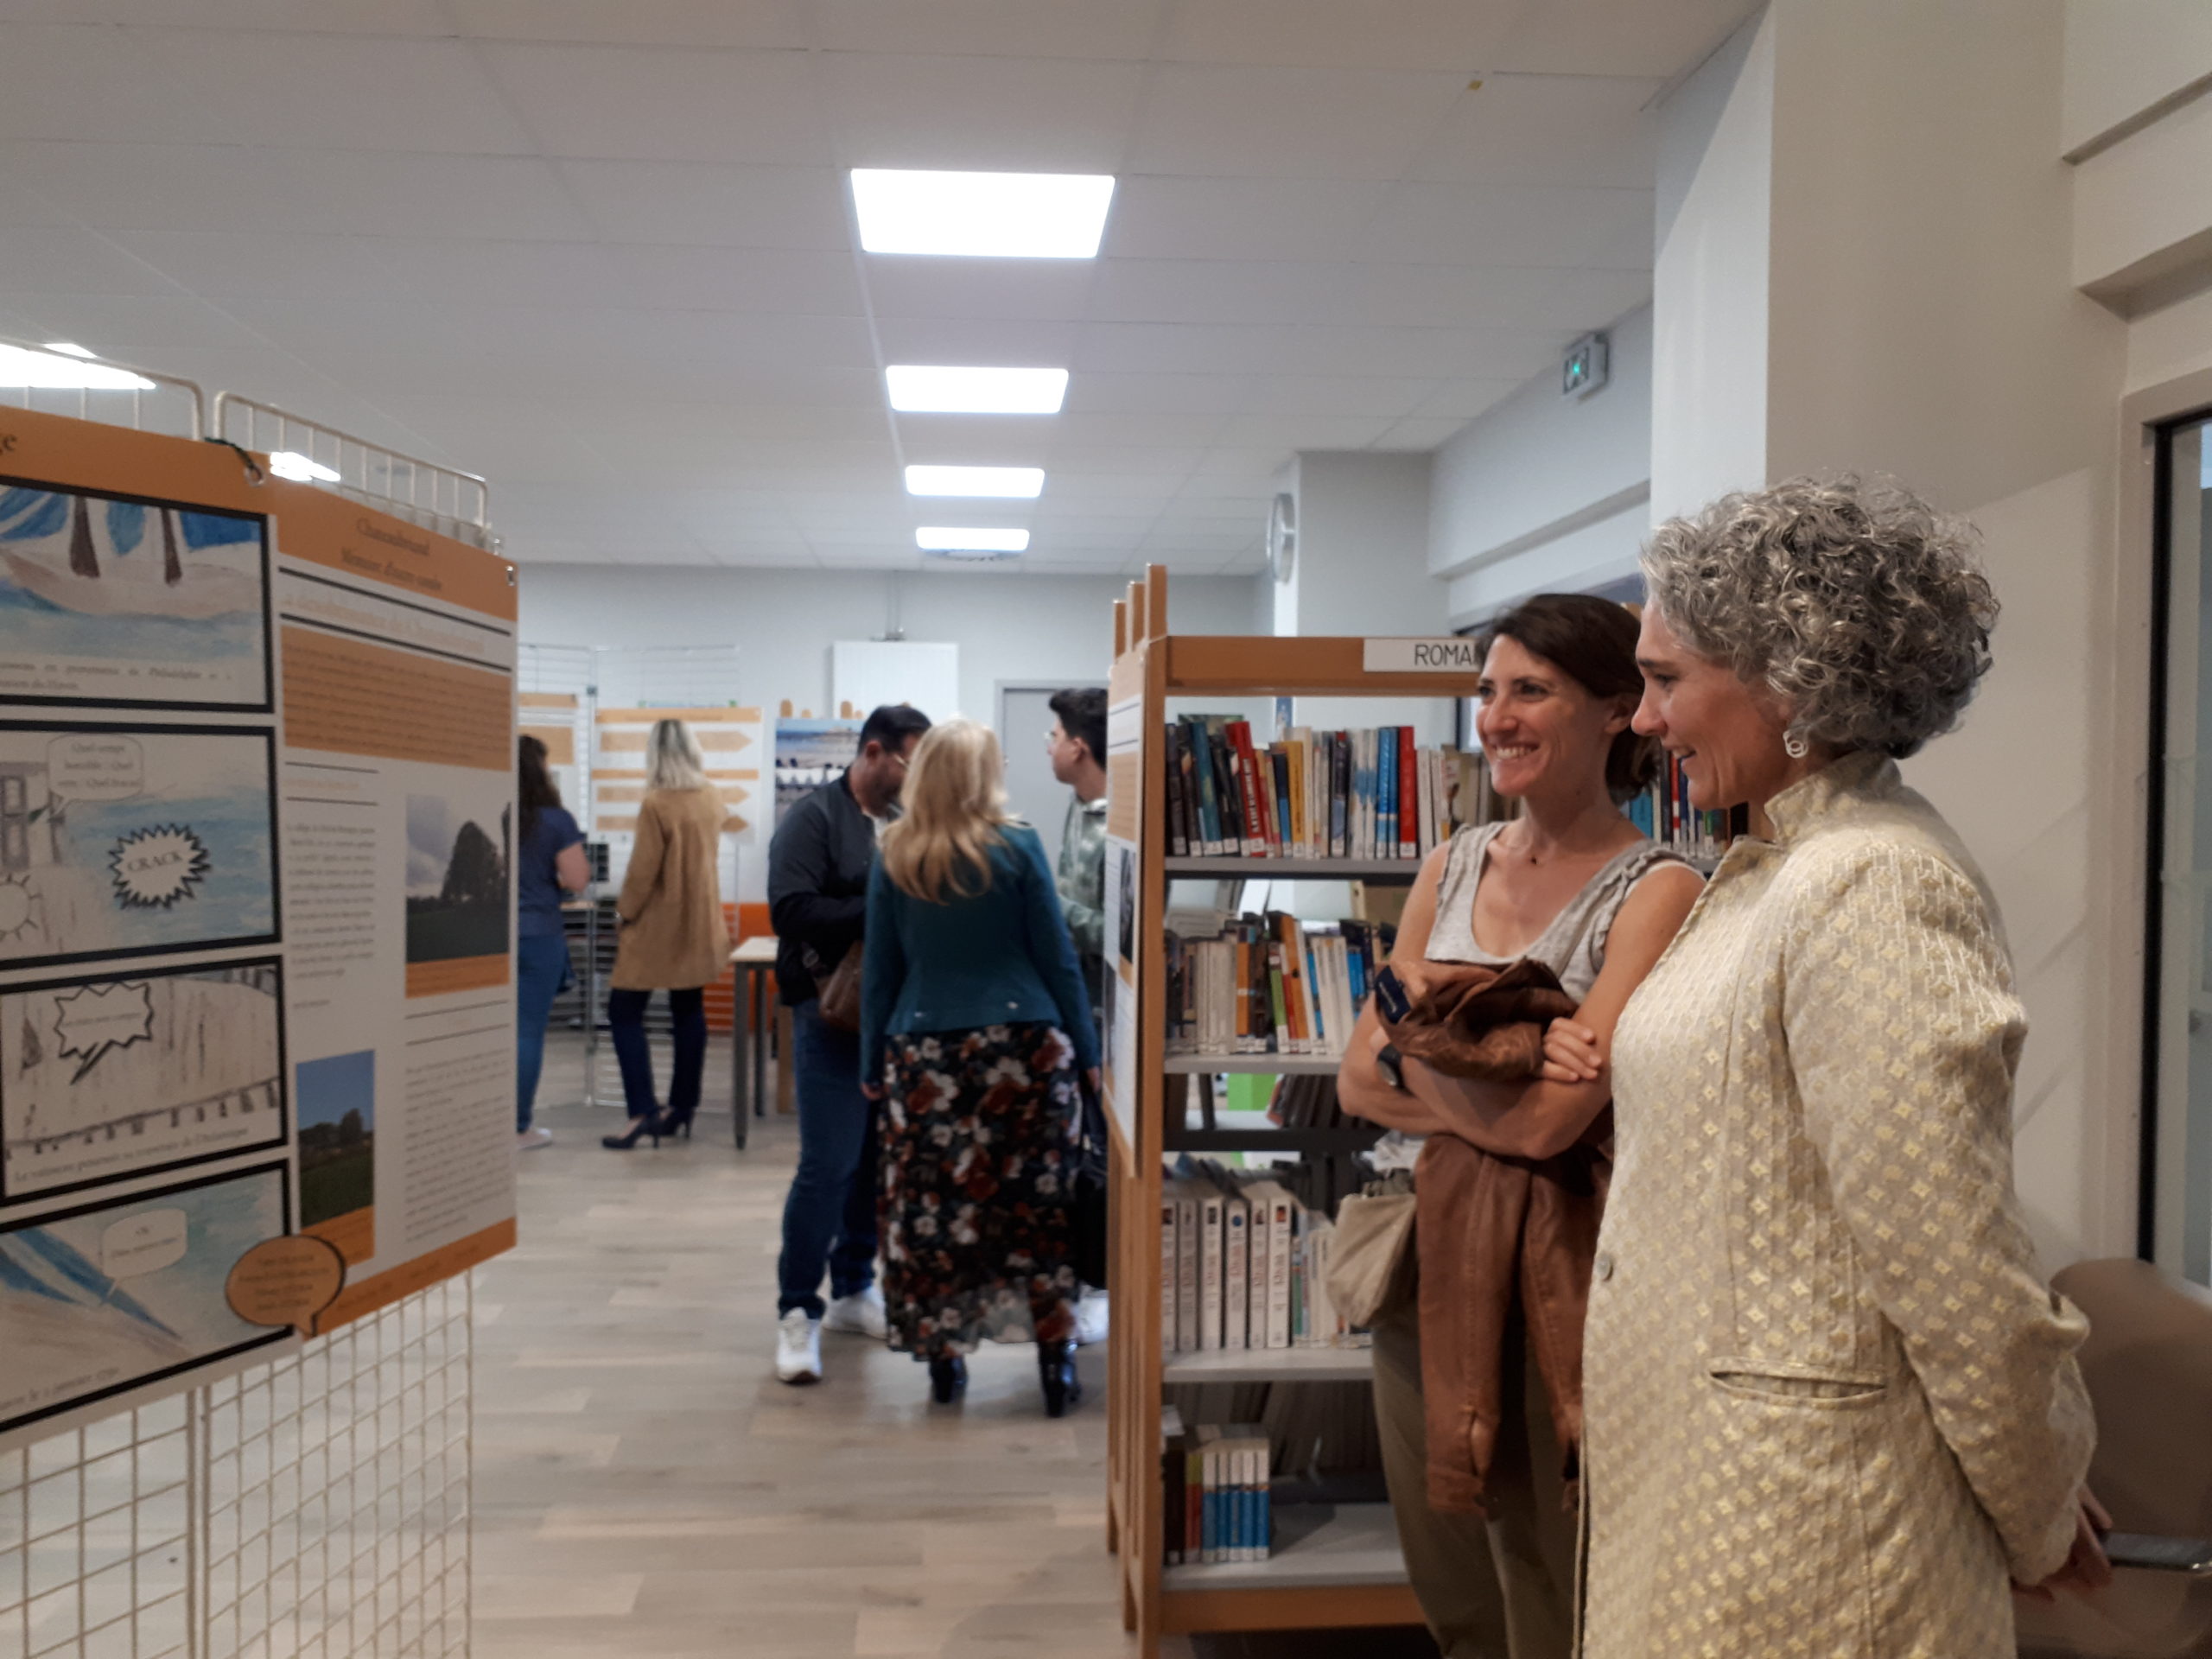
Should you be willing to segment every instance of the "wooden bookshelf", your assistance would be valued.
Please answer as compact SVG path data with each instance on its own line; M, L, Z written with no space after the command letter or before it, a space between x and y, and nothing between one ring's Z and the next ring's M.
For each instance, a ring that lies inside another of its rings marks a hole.
M1166 1055L1164 1001L1167 883L1179 878L1412 881L1421 865L1417 859L1331 860L1166 856L1165 734L1170 697L1303 696L1459 698L1474 694L1474 673L1366 673L1362 639L1176 636L1168 631L1166 572L1156 564L1114 605L1116 658L1109 683L1109 834L1135 842L1135 938L1117 993L1135 1007L1135 1041L1122 1051L1129 1077L1110 1068L1115 1319L1109 1347L1109 1545L1118 1553L1125 1623L1152 1656L1165 1635L1218 1631L1366 1627L1421 1623L1388 1504L1278 1505L1276 1553L1264 1562L1164 1567L1160 1436L1165 1388L1213 1382L1342 1382L1371 1376L1368 1351L1323 1349L1167 1354L1161 1351L1159 1219L1164 1153L1261 1149L1343 1155L1372 1143L1381 1131L1359 1126L1294 1131L1186 1115L1181 1075L1333 1073L1336 1059L1315 1055Z

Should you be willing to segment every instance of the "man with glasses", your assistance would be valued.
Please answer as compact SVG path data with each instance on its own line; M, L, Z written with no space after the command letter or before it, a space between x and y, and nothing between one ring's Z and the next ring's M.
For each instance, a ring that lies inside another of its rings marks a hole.
M777 1376L787 1383L812 1383L821 1379L820 1333L824 1326L882 1339L887 1330L881 1294L875 1282L877 1154L880 1109L861 1092L859 1034L828 1023L822 1016L817 976L827 979L849 951L860 949L877 828L896 815L910 755L931 721L909 705L878 707L862 725L858 757L844 773L793 804L776 830L769 851L768 896L778 945L776 972L781 1000L792 1007L793 1076L800 1139L799 1160L785 1208L779 1279ZM826 1266L833 1298L826 1306L819 1292Z
M1107 692L1099 687L1060 690L1047 702L1058 720L1046 741L1056 780L1071 786L1072 796L1064 822L1055 883L1096 1020L1103 1025L1112 989L1105 950L1104 863L1107 847ZM1077 1340L1088 1344L1104 1340L1109 1322L1107 1294L1103 1289L1087 1286L1077 1306ZM1085 1090L1086 1131L1103 1145L1105 1133L1101 1105Z

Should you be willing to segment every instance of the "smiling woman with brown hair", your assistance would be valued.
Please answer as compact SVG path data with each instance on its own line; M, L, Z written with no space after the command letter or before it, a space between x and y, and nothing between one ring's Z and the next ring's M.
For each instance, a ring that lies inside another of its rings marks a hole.
M1391 1049L1371 1004L1355 1031L1338 1085L1345 1109L1401 1131L1378 1149L1378 1167L1415 1168L1418 1274L1404 1274L1373 1325L1376 1404L1389 1484L1413 1586L1446 1659L1564 1659L1571 1642L1575 1526L1571 1496L1579 1423L1580 1303L1587 1292L1589 1251L1529 1246L1551 1300L1532 1313L1516 1281L1523 1239L1490 1236L1467 1194L1485 1190L1485 1160L1508 1160L1577 1192L1582 1238L1593 1236L1606 1158L1602 1116L1611 1093L1606 1069L1553 1066L1523 1084L1464 1082ZM1390 964L1412 986L1427 964L1541 963L1578 1007L1565 1036L1602 1053L1616 1016L1696 899L1699 877L1641 834L1620 810L1650 779L1651 747L1628 728L1636 696L1635 618L1623 607L1588 595L1537 595L1496 619L1484 637L1478 731L1497 791L1522 804L1516 820L1464 830L1425 862L1408 901ZM1503 1309L1496 1357L1470 1366L1471 1304ZM1476 1287L1460 1269L1478 1256L1493 1275Z

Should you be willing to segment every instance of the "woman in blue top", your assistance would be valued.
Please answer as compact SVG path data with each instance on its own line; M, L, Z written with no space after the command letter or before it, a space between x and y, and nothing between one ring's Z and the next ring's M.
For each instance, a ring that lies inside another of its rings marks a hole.
M1074 1369L1071 1203L1078 1147L1078 1067L1097 1081L1097 1039L1048 860L1036 831L1007 814L1000 745L988 728L959 718L932 727L913 753L904 791L905 816L884 830L868 889L862 986L862 1090L884 1100L880 1199L885 1291L892 1346L929 1362L933 1398L949 1404L965 1389L964 1355L976 1347L993 1306L1026 1299L1036 1332L1046 1413L1057 1418L1079 1393Z
M537 737L523 734L518 742L516 963L518 1066L518 1146L524 1150L550 1142L551 1132L532 1127L533 1107L552 1003L569 976L570 963L561 909L563 893L579 892L588 883L588 869L582 833L563 804L547 770L547 747Z

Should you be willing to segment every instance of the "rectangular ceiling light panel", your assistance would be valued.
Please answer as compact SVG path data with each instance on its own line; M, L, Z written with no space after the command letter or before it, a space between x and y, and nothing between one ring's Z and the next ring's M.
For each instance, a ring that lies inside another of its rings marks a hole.
M1061 410L1070 375L1065 369L939 366L893 365L885 370L892 409L903 412L1054 414Z
M1013 467L915 465L906 467L906 484L908 493L918 496L1032 499L1040 495L1046 475L1041 468Z
M1010 528L924 526L916 531L917 547L926 551L984 551L1019 553L1027 550L1031 534L1027 529Z
M1089 258L1096 257L1116 181L1111 175L853 169L851 181L863 249L869 253L998 257Z

